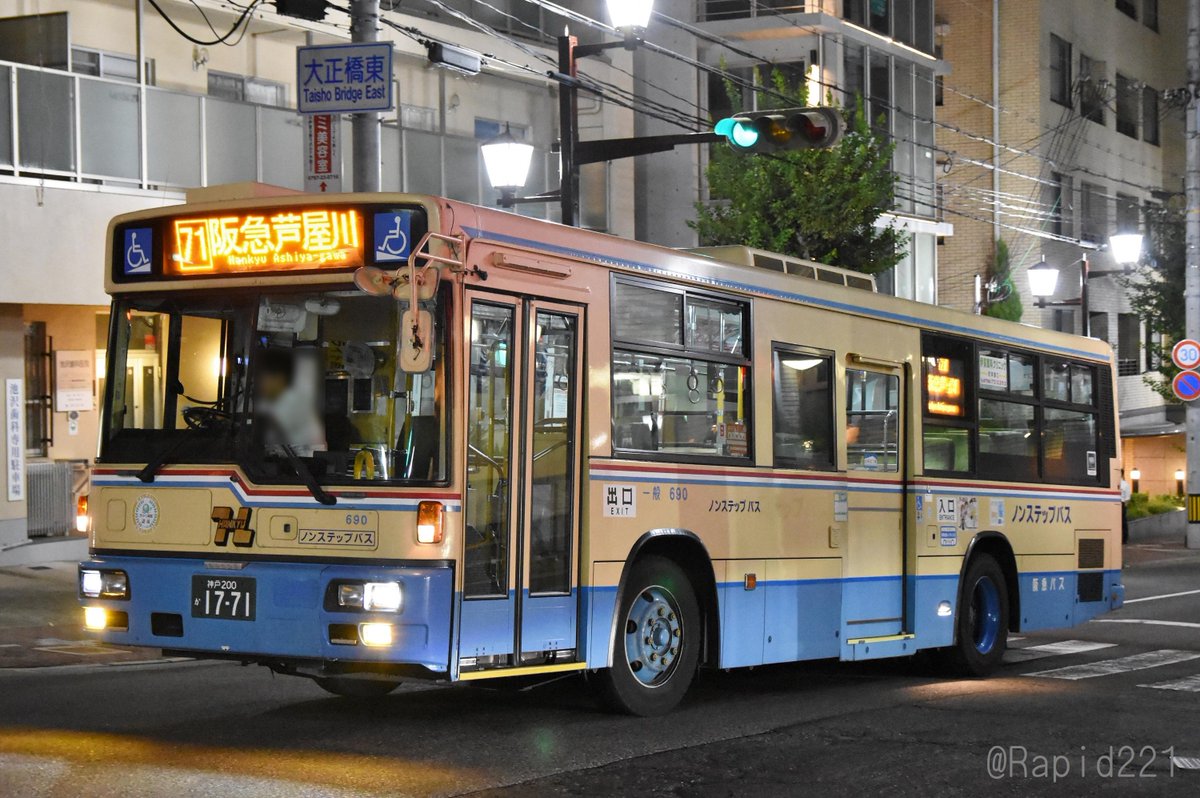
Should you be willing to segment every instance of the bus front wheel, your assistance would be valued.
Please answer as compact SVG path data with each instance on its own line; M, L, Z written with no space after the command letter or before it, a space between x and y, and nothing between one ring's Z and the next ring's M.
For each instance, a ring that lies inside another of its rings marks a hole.
M966 573L956 619L955 645L944 651L944 663L955 675L984 676L994 671L999 665L1006 649L1009 624L1009 600L1006 581L1002 570L994 557L984 554L972 559Z
M606 704L617 711L640 716L662 715L673 709L684 696L696 671L700 648L700 615L694 591L686 574L675 562L657 555L649 555L638 560L631 571L622 597L613 644L613 666L597 674Z
M390 693L400 685L399 681L369 679L359 679L347 677L317 677L313 679L319 687L337 696L355 699L368 699L381 697Z

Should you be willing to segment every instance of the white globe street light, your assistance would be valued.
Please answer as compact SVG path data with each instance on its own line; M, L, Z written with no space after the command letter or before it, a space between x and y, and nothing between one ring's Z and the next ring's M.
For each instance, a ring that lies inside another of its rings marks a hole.
M1031 295L1036 299L1044 299L1053 295L1055 290L1059 273L1059 269L1050 265L1043 260L1027 269L1028 281Z
M1120 264L1134 264L1140 260L1143 241L1143 235L1139 233L1126 233L1112 235L1109 240L1110 250L1115 261Z
M653 0L606 0L611 23L616 28L629 35L633 32L643 30L647 27L652 12Z
M508 207L506 201L515 198L516 192L524 186L527 180L534 148L532 145L517 140L511 133L510 127L506 124L504 132L480 146L490 185L502 193L501 206Z

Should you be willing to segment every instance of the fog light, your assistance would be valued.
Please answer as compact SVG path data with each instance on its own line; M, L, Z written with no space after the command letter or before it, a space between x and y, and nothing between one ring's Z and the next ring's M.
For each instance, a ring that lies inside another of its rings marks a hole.
M102 630L106 628L107 622L107 613L105 609L100 607L86 607L84 610L84 619L85 627L90 630Z
M359 608L363 607L363 585L358 583L339 584L337 596L338 605L342 607Z
M363 598L362 605L365 610L372 611L387 611L396 612L400 609L402 602L401 584L394 582L370 582L363 585Z
M359 637L364 646L375 647L384 647L391 646L393 642L393 625L388 623L364 623L359 625Z
M937 610L937 615L940 617L947 617L952 615L952 607L950 602L944 600L939 603Z
M423 501L418 504L417 523L417 539L420 544L435 544L443 541L443 523L444 509L442 503L435 501Z

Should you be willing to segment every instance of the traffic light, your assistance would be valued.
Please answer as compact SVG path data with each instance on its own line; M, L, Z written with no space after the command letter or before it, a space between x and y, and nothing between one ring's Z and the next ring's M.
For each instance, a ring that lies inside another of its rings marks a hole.
M830 148L839 141L844 129L843 117L836 109L825 107L813 107L770 110L742 113L718 121L714 128L715 133L726 137L734 151L759 153L801 149Z

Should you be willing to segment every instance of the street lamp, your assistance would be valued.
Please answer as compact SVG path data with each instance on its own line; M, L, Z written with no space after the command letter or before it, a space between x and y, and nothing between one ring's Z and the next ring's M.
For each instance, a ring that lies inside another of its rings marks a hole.
M506 122L504 131L483 144L480 148L489 181L493 187L501 192L500 207L511 207L520 201L515 195L526 183L534 149L532 145L518 141L512 134L509 126Z
M1176 485L1176 495L1180 497L1184 496L1184 486L1186 475L1185 469L1179 468L1174 473Z
M647 27L652 12L653 0L607 0L607 6L612 26L625 34L626 38L635 36Z
M1140 486L1141 472L1137 467L1131 469L1130 473L1132 484L1132 493L1140 493Z
M1091 271L1088 252L1084 252L1080 260L1080 298L1052 301L1047 299L1054 294L1059 272L1058 268L1050 265L1044 259L1027 270L1030 292L1035 299L1038 308L1080 305L1082 318L1082 335L1090 338L1091 332L1087 283L1090 278L1126 274L1129 266L1137 262L1141 253L1143 235L1135 233L1112 235L1109 240L1109 248L1115 260L1125 266L1120 270Z

